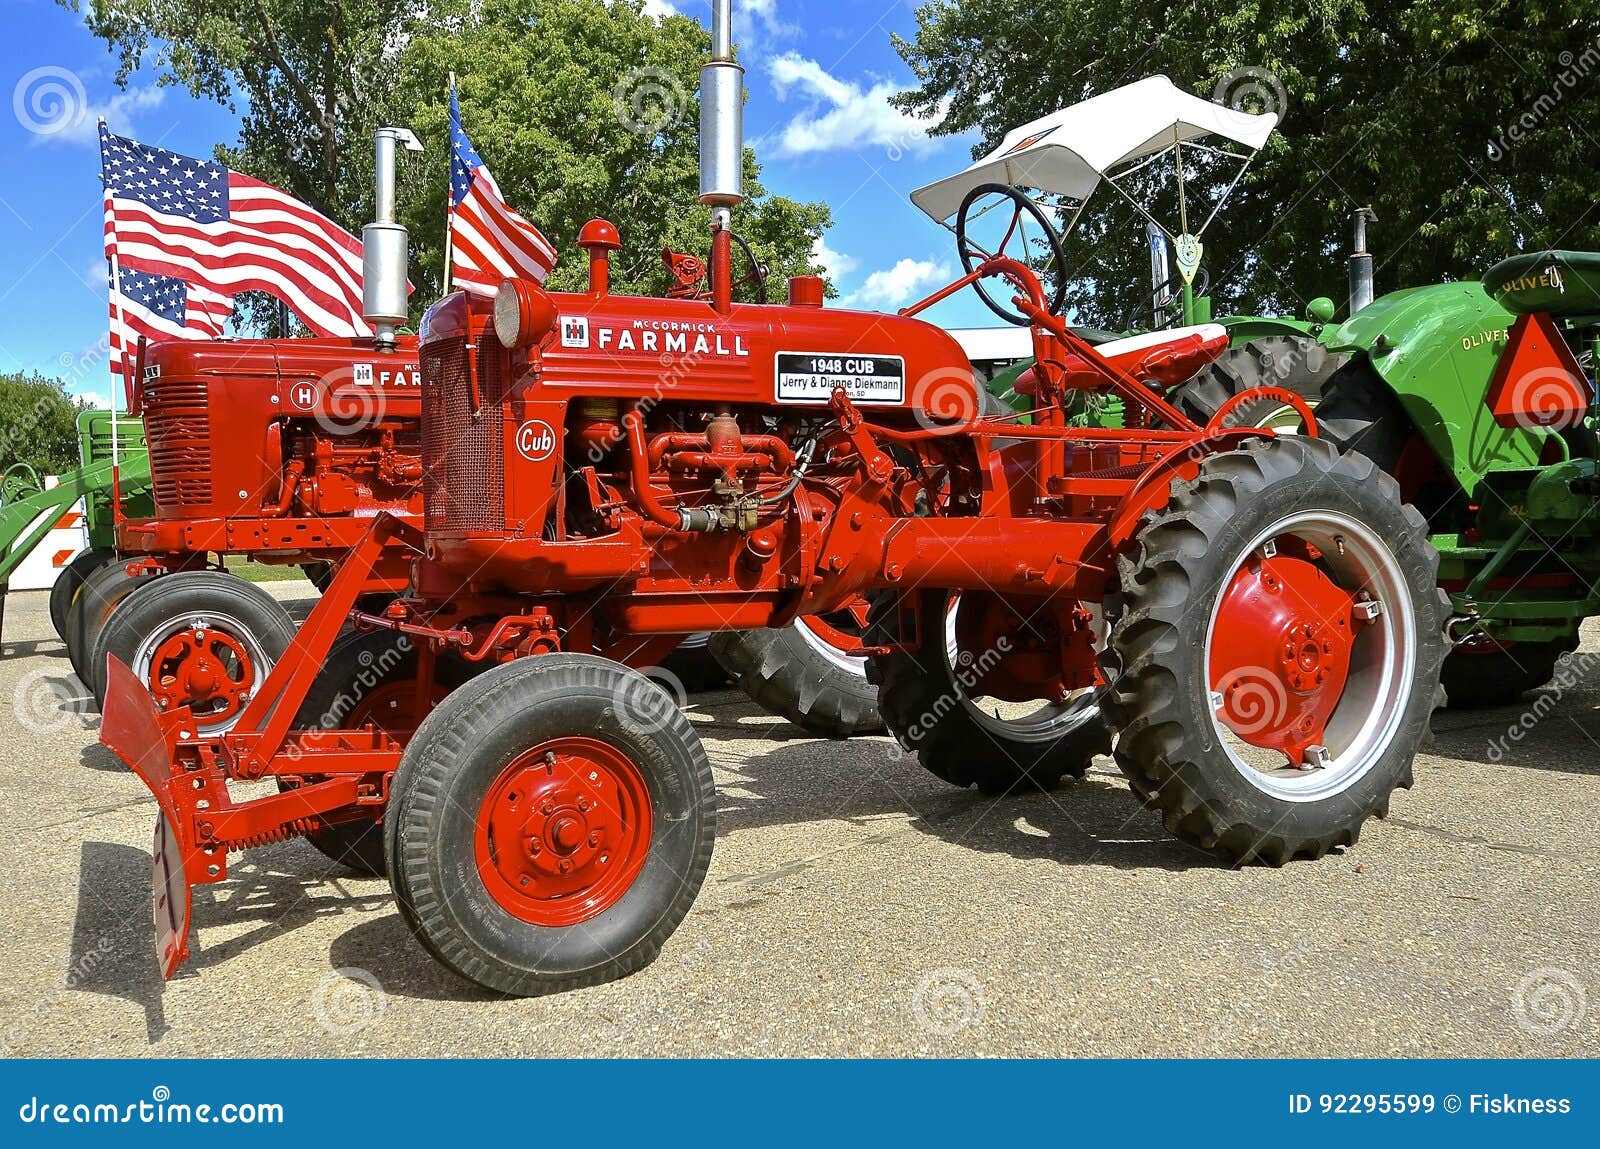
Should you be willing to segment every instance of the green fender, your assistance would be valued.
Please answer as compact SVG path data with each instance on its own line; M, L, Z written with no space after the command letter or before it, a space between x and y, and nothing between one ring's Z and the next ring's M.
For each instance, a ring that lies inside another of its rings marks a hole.
M1328 349L1365 356L1384 383L1394 392L1427 444L1470 495L1488 472L1537 467L1548 431L1500 427L1485 403L1495 367L1514 316L1492 300L1479 282L1460 282L1406 289L1382 296L1321 338Z

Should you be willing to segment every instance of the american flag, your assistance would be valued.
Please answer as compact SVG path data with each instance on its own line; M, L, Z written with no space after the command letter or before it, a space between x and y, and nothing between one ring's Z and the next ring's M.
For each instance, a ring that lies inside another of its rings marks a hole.
M543 281L556 263L557 252L539 230L507 205L496 184L462 128L458 103L453 88L450 94L450 125L452 146L450 228L453 264L453 287L482 296L495 294L506 277Z
M122 267L178 278L222 296L261 290L283 301L319 336L346 337L372 334L362 315L362 248L359 240L288 194L217 163L195 159L113 135L101 124L102 175L107 201L108 249L114 243Z
M232 300L201 285L189 283L177 278L122 267L111 289L111 365L114 375L125 375L123 331L135 347L140 336L148 340L217 338L224 334L224 324L232 310ZM119 305L122 327L118 325Z

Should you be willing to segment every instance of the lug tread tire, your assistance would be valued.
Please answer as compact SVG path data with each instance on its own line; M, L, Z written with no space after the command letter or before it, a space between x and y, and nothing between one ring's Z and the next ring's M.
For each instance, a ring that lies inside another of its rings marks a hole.
M703 746L671 696L637 672L595 655L558 653L524 658L491 669L451 695L425 719L406 751L394 781L384 825L390 878L402 916L421 944L446 968L488 989L515 997L558 993L615 980L650 964L692 906L709 866L715 839L715 785ZM651 792L655 828L645 868L621 900L585 923L558 929L528 925L500 910L481 887L470 844L444 841L448 819L481 803L482 792L521 751L548 739L568 735L599 737L623 747L641 768ZM649 722L648 731L618 711L618 700L626 696L631 713ZM485 927L472 910L485 910L502 918ZM620 945L607 944L620 931Z
M1194 481L1176 483L1167 508L1146 516L1133 549L1118 560L1124 609L1101 656L1101 668L1108 684L1101 708L1118 737L1114 757L1136 795L1157 811L1169 832L1234 864L1257 860L1280 866L1295 857L1321 857L1336 846L1353 846L1367 817L1386 817L1392 790L1412 786L1412 758L1427 733L1444 652L1448 599L1436 586L1437 554L1427 540L1427 524L1415 509L1400 502L1398 484L1362 455L1343 455L1321 440L1291 437L1253 441L1238 450L1205 458ZM1406 579L1416 617L1417 658L1406 718L1379 762L1349 788L1320 802L1293 803L1273 798L1240 776L1214 737L1207 690L1196 691L1192 679L1208 682L1204 670L1183 660L1204 657L1203 635L1215 600L1236 565L1239 536L1265 527L1301 493L1295 487L1340 491L1349 511L1360 511L1392 550Z
M339 637L328 653L322 670L308 691L295 721L295 729L339 729L368 690L384 685L389 678L363 683L364 669L383 663L387 652L397 651L398 657L391 666L415 677L415 650L397 648L402 636L392 631L349 632ZM387 862L382 822L374 818L338 822L305 835L306 841L331 860L367 876L385 877ZM435 659L435 679L459 690L472 678L473 669L459 659L443 657Z
M896 742L932 774L959 788L973 788L988 796L1053 789L1066 777L1080 778L1088 771L1095 755L1110 752L1109 732L1096 714L1053 741L1031 742L1005 738L980 724L957 699L957 687L951 680L945 644L946 591L924 591L919 606L924 638L918 650L869 657L868 678L878 686L879 710ZM886 645L894 640L892 623L899 609L898 595L887 593L874 595L869 623L869 642Z
M800 622L787 627L715 632L708 641L708 650L735 684L763 709L781 716L811 735L832 739L882 732L885 723L879 712L878 689L862 674L851 673L826 659L799 630Z
M1302 396L1315 411L1331 379L1347 361L1347 355L1329 351L1310 335L1276 335L1257 338L1231 347L1173 392L1170 401L1192 419L1203 425L1228 401L1247 390L1264 385L1280 386ZM1231 416L1234 424L1250 425L1252 403Z

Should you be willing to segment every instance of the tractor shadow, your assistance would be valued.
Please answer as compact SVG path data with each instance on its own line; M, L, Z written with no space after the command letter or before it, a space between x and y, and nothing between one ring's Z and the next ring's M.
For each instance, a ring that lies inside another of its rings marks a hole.
M1562 691L1534 691L1512 705L1469 710L1439 710L1433 715L1434 740L1421 751L1427 755L1504 768L1593 776L1600 775L1600 692L1591 688Z
M718 836L815 821L844 821L880 831L902 817L910 828L962 848L1060 864L1174 871L1221 866L1216 859L1171 837L1131 793L1108 758L1099 758L1085 779L1068 779L1050 792L1015 792L998 798L955 788L932 776L884 736L835 742L813 739L786 725L798 737L738 760L712 753L719 766Z
M234 857L226 882L195 888L189 944L192 955L174 977L193 977L317 920L352 913L373 913L392 901L387 883L357 876L333 864L304 843L288 843ZM66 991L96 993L127 1000L143 1008L147 1042L161 1045L170 1028L164 1009L164 984L156 959L155 929L151 909L151 859L144 849L106 842L84 842L81 853L78 902L64 983Z

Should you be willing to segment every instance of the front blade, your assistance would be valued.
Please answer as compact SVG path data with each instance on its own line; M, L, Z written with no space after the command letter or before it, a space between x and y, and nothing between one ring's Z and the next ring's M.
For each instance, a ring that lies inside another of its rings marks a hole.
M191 896L187 862L193 847L187 839L188 828L173 799L171 785L176 769L174 755L177 743L176 730L181 718L175 714L170 730L142 682L119 660L108 655L106 693L99 738L140 777L153 794L160 809L155 831L152 886L157 955L164 978L170 978L188 954L186 941L190 923Z

